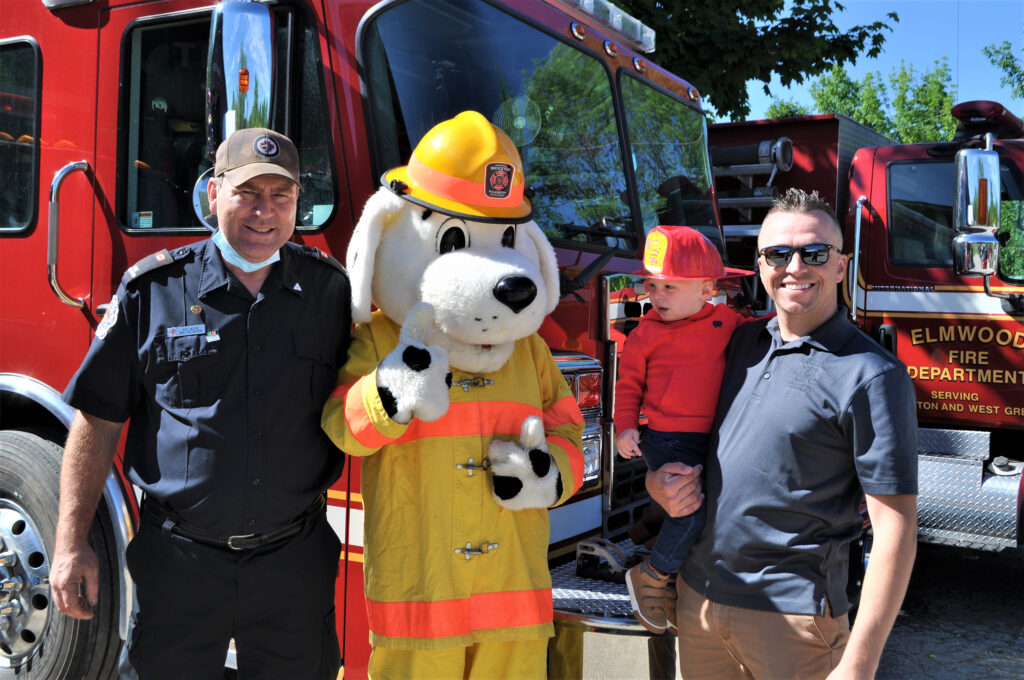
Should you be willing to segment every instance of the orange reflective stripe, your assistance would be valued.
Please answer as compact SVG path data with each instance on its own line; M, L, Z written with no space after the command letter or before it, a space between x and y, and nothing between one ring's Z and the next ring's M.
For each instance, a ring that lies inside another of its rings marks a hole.
M573 477L573 482L572 491L574 492L579 489L583 482L584 472L584 459L582 451L578 448L569 440L559 435L551 435L546 438L549 444L555 444L562 448L567 455L570 467Z
M571 424L575 425L583 422L583 417L576 400L573 396L569 395L560 399L549 409L544 414L544 424L546 429L552 429L559 426L567 424Z
M376 634L389 637L424 638L439 638L466 635L475 630L545 624L553 620L552 594L550 589L473 594L469 598L431 602L378 602L367 599L369 627Z
M406 169L408 176L416 183L434 194L466 204L480 206L516 207L523 202L524 184L513 176L508 196L504 198L488 195L484 183L471 181L445 174L426 165L414 153L411 157Z
M521 432L523 420L530 415L541 417L541 411L535 407L521 402L503 401L452 402L445 416L433 422L426 422L414 419L405 434L396 441L400 443L429 438L448 438L462 436L478 436L482 434L495 434L510 435L518 438Z
M392 439L380 433L373 423L363 403L363 382L370 376L365 376L358 381L351 385L344 396L345 412L345 421L348 428L357 442L368 449L376 450L390 443Z

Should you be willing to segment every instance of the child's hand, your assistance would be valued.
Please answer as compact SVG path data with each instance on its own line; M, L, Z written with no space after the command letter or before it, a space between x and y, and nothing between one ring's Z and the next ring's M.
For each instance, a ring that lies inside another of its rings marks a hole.
M624 458L628 459L642 455L638 445L640 437L639 433L637 429L628 429L621 432L616 438L616 447L619 454Z

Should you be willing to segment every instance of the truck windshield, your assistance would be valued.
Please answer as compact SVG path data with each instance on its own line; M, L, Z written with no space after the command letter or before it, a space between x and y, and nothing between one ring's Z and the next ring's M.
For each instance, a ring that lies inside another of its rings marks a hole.
M954 166L952 162L937 161L924 163L916 162L894 163L889 166L888 179L890 190L889 223L889 243L890 259L896 266L917 267L953 267L951 243L955 233L952 222L952 207L954 179ZM1002 246L999 253L998 274L1002 280L1024 284L1024 185L1019 167L1005 160L1001 165L1001 226L999 233Z
M596 56L484 3L461 0L413 0L386 8L364 26L362 44L377 174L406 163L415 144L431 127L466 110L477 110L509 134L523 158L527 183L534 191L534 220L558 245L595 250L611 248L634 253L640 242L641 227L648 229L664 216L702 220L698 224L714 225L702 113L637 80L627 79L623 99L627 115L625 127L634 136L632 153L640 191L629 190L625 150L615 112L612 75ZM693 201L700 195L705 202L700 208Z
M621 84L622 93L645 234L656 225L685 225L698 229L716 244L720 240L711 193L712 180L707 147L706 120L699 111L647 83L632 77L623 77Z

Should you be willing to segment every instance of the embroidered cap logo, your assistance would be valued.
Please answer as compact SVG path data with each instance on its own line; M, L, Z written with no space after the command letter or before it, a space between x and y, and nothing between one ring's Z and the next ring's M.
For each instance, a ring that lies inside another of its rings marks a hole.
M280 151L275 141L268 136L264 135L257 138L253 144L253 148L256 153L264 157L273 158L278 156Z

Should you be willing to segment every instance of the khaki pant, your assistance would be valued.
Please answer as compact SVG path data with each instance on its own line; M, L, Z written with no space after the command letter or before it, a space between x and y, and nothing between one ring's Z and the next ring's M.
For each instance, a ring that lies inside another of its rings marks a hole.
M373 680L487 680L501 678L520 680L544 680L546 673L548 639L530 641L512 642L481 642L468 647L439 650L410 651L379 648L372 649L367 675Z
M680 669L684 680L711 678L718 680L746 679L781 680L824 678L838 665L849 636L849 622L846 614L840 617L786 614L748 609L717 604L709 601L689 587L681 579L677 581L679 594L677 611Z

